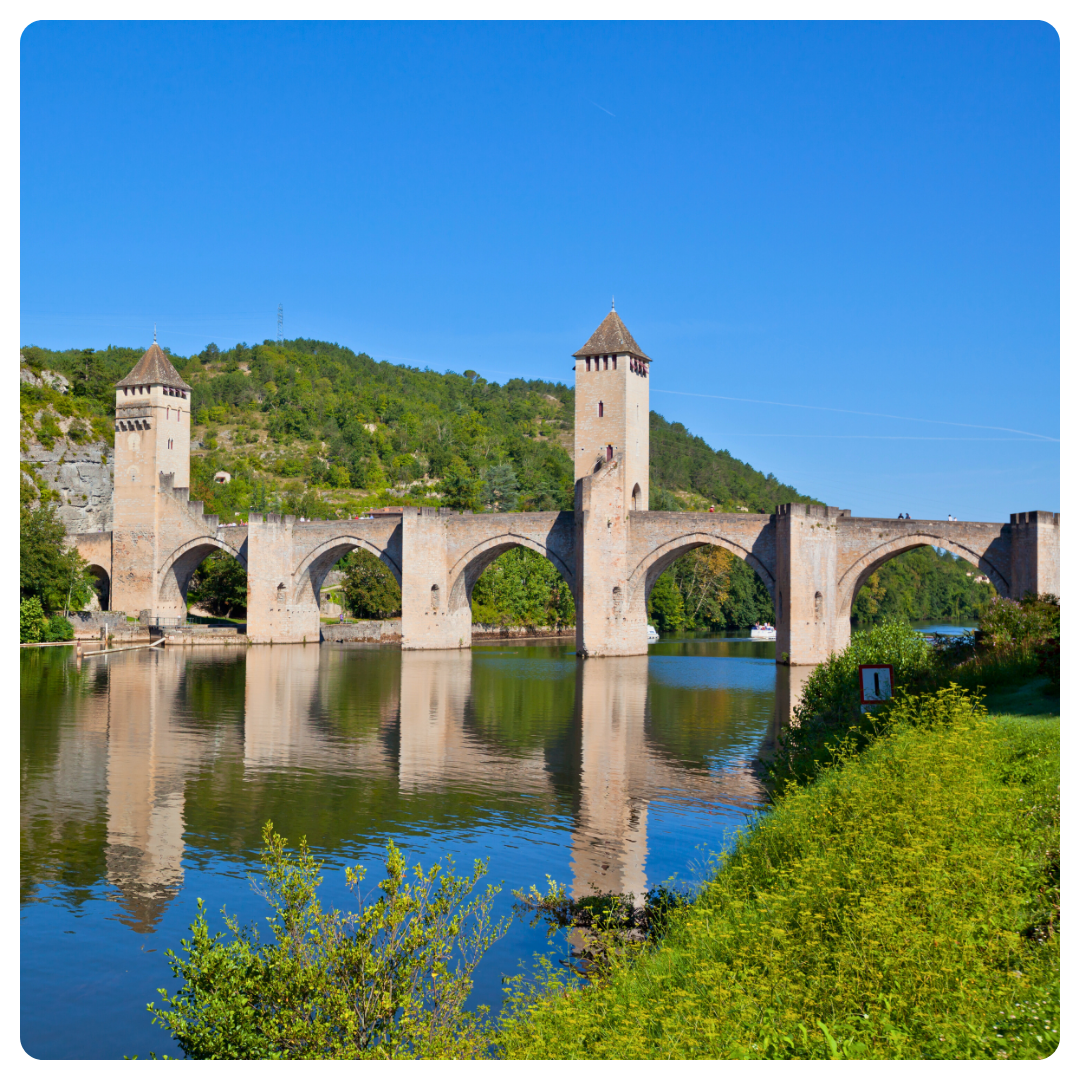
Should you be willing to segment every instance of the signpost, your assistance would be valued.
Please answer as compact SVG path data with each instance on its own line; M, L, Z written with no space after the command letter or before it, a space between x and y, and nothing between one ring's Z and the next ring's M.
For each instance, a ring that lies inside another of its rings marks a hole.
M891 664L864 664L859 666L859 676L861 696L861 711L866 712L875 706L891 698L893 686L893 669Z

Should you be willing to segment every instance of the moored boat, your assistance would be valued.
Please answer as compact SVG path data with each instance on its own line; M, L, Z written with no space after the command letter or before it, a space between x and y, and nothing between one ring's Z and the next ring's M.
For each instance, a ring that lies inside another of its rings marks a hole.
M751 628L750 639L757 640L767 640L776 641L776 629L770 624L757 624Z

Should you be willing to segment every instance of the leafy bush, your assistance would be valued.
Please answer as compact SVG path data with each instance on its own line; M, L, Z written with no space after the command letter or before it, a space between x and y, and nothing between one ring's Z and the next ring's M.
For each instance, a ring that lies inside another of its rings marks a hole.
M20 507L20 593L23 598L36 597L45 611L80 610L93 594L93 579L86 563L75 548L68 547L64 527L57 514L56 504L44 500L35 508L28 504Z
M896 686L902 685L916 675L927 673L934 665L933 651L926 637L902 622L887 622L877 626L853 632L849 646L831 657L816 668L805 683L800 701L793 711L792 726L798 728L837 724L859 716L860 693L858 683L858 667L862 664L892 664Z
M20 643L37 643L43 641L43 635L47 622L40 600L35 596L20 600Z
M1060 636L1060 608L1058 598L1051 594L1028 595L1021 602L997 596L993 599L980 623L983 638L988 645L995 647L1042 642Z
M247 573L243 566L231 555L223 551L214 551L197 568L193 575L187 596L189 602L198 604L215 616L230 618L246 612L247 586Z
M549 938L561 929L574 929L583 933L584 943L577 951L580 972L592 979L610 972L615 957L625 958L633 948L659 940L677 913L687 908L691 901L688 893L662 885L649 889L638 904L633 894L604 893L598 890L578 898L572 897L561 884L548 877L546 893L541 893L534 885L527 891L515 889L516 911L532 914L532 926L540 919L547 921Z
M44 640L53 641L69 641L74 639L74 630L70 621L61 614L56 614L47 620L44 631Z
M470 877L459 878L436 862L426 873L417 864L410 884L403 855L389 842L381 896L367 904L360 892L362 866L345 872L359 905L355 915L323 910L317 896L321 868L302 838L295 856L286 851L286 842L267 821L263 831L264 884L259 888L274 910L269 922L274 941L260 946L257 930L225 917L231 940L223 943L224 932L211 936L201 898L190 941L182 940L183 959L169 949L170 966L185 983L173 996L160 989L166 1008L147 1006L158 1024L170 1031L187 1057L207 1059L320 1059L472 1056L480 1052L487 1041L482 1015L464 1011L474 971L486 949L506 931L508 919L491 924L490 912L498 887L490 886L475 899L465 902L487 867L478 860Z

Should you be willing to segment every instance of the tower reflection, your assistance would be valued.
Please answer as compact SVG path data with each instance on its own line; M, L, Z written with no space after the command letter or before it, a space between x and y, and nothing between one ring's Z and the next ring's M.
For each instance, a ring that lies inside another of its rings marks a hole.
M257 845L257 827L286 803L298 836L316 823L328 848L415 827L445 829L451 816L466 837L492 825L508 834L505 859L512 860L521 836L541 829L567 847L564 863L553 846L551 872L580 896L596 890L642 896L649 886L650 828L667 830L667 808L715 813L761 806L763 789L750 766L751 744L716 741L733 714L736 684L718 685L711 669L643 656L577 660L559 649L414 651L294 646L175 648L113 657L77 708L78 741L60 745L52 766L24 796L24 812L52 820L54 833L67 827L65 815L88 819L104 810L103 872L124 923L139 933L152 932L184 882L186 800L208 798L218 804L205 811L197 840L200 851L236 859ZM774 739L808 670L770 667L752 709L772 708L772 670L776 670L776 708L764 746ZM759 740L764 725L750 717L745 726ZM353 806L352 817L327 808Z
M578 664L576 713L581 732L581 761L579 801L572 841L573 894L578 897L595 891L633 894L640 899L646 891L647 817L647 781L649 756L645 743L645 720L648 685L648 656L591 659Z

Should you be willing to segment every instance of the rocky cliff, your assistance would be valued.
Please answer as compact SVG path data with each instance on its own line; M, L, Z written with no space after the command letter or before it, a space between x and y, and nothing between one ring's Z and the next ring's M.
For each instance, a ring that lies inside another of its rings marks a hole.
M39 489L43 485L58 492L60 496L59 516L68 532L107 531L112 529L113 472L113 447L99 441L77 444L60 437L49 449L34 441L28 442L21 454L24 476Z
M109 531L112 527L114 456L112 443L101 440L87 441L85 421L77 416L65 416L45 405L34 413L29 424L24 422L20 455L22 476L38 493L44 487L56 491L60 497L59 516L68 532ZM69 385L64 376L54 372L42 371L39 377L24 366L20 371L20 381L39 386L45 385L63 395L67 393ZM39 425L44 411L51 414L56 435L46 444L35 438L35 425ZM67 437L72 424L78 424L79 439Z

